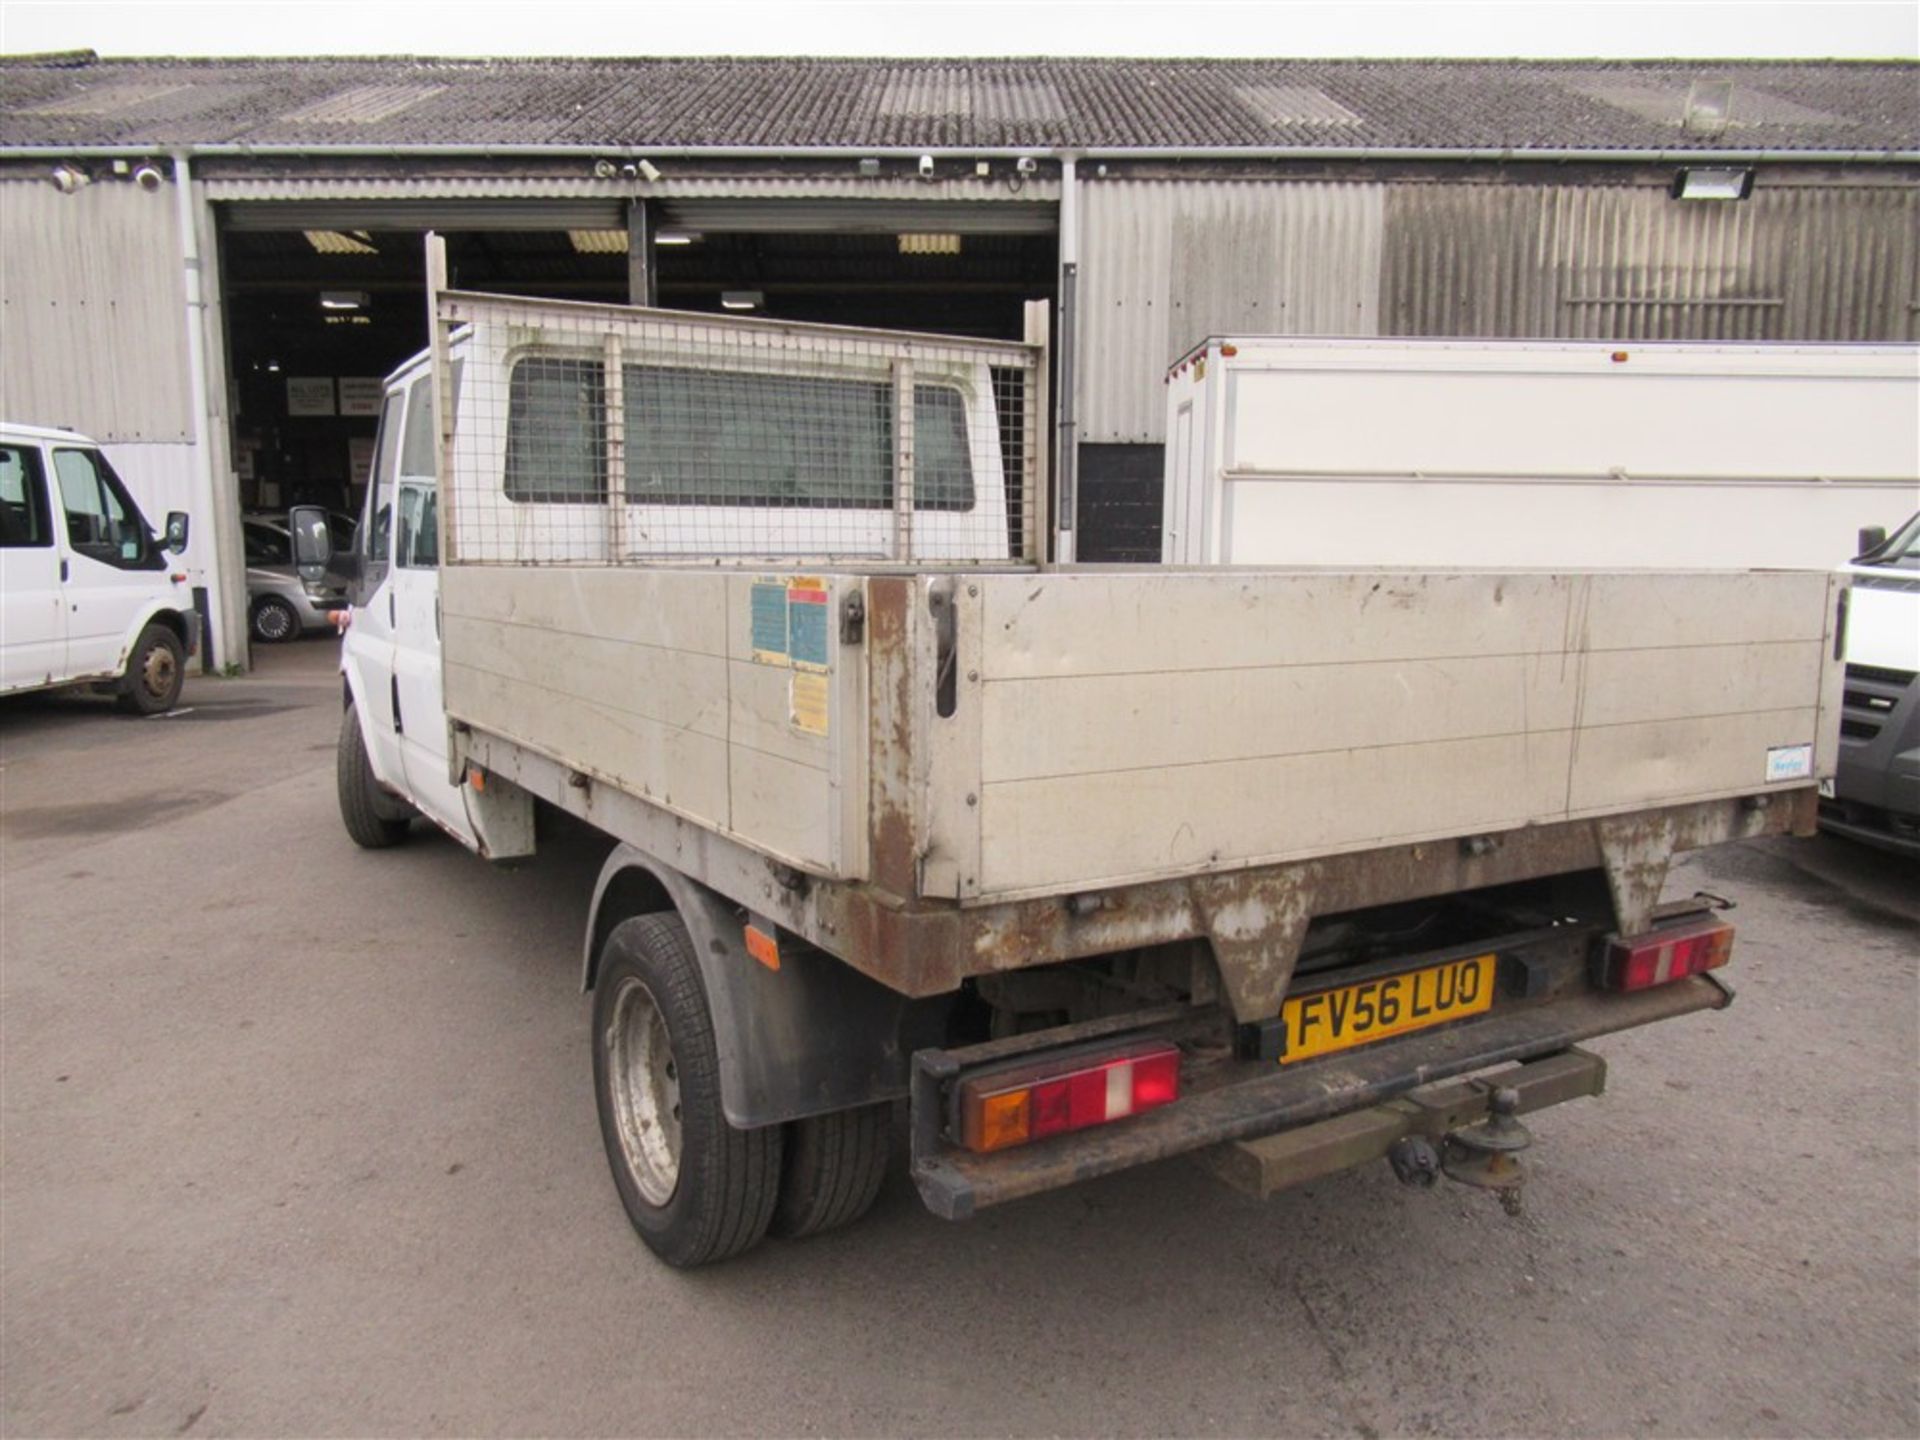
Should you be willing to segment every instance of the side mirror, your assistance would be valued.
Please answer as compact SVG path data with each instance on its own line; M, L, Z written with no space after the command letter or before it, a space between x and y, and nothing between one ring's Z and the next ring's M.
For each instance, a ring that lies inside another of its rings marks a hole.
M1863 557L1883 547L1887 539L1887 532L1883 526L1862 527L1858 532L1856 557Z
M163 543L165 550L176 555L183 554L187 547L189 538L189 516L185 511L168 512L166 519Z
M289 514L294 566L302 582L317 584L324 579L334 551L329 519L323 508L316 506L295 506Z

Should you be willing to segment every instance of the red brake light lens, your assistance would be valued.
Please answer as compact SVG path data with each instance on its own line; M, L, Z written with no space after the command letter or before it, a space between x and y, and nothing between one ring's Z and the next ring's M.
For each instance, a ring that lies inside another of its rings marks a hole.
M1621 992L1648 989L1725 965L1730 957L1735 927L1719 920L1700 919L1669 927L1629 940L1609 939L1602 956L1601 985Z
M1167 1042L1136 1042L1118 1051L1053 1060L997 1071L963 1080L959 1089L960 1143L970 1150L986 1152L1103 1124L1173 1102L1179 1095L1179 1050Z

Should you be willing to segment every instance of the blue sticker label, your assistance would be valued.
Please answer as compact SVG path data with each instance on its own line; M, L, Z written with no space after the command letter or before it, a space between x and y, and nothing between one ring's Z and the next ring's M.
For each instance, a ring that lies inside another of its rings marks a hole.
M788 590L783 582L755 582L751 589L751 648L755 659L766 663L785 664L788 656Z

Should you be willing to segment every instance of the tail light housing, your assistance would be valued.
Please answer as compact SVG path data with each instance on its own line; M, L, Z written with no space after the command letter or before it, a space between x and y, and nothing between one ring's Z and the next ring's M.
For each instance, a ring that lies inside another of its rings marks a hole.
M1179 1097L1179 1051L1172 1043L1144 1040L1116 1050L1041 1061L967 1078L960 1083L957 1096L959 1142L970 1151L989 1152L1115 1121L1169 1104Z
M1600 957L1599 983L1610 990L1629 991L1648 989L1725 965L1730 957L1734 928L1730 923L1703 917L1628 939L1612 937L1606 941Z

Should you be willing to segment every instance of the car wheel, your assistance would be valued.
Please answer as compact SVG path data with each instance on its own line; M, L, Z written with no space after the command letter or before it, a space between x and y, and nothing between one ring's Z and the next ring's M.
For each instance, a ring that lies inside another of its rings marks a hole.
M769 1230L777 1235L796 1239L846 1225L862 1217L876 1200L887 1167L893 1106L880 1103L791 1122L787 1124L781 1193Z
M409 833L411 809L382 789L372 771L355 706L350 705L345 709L337 746L336 771L338 801L344 827L356 845L369 849L389 848L403 841Z
M144 628L134 646L120 684L116 704L124 712L141 715L154 715L170 710L178 701L184 682L184 652L179 638L165 625L153 623Z
M596 1099L604 1142L620 1198L640 1238L666 1263L683 1269L727 1259L753 1246L765 1235L780 1190L782 1126L743 1130L728 1124L722 1109L716 1044L702 978L684 922L669 912L632 917L613 928L603 947L596 979L592 1026Z
M264 643L280 643L292 640L300 634L301 622L293 607L284 600L274 596L263 596L254 603L251 619L251 631L254 638Z

